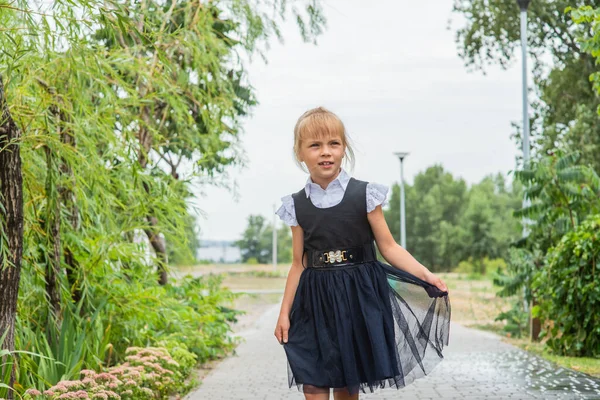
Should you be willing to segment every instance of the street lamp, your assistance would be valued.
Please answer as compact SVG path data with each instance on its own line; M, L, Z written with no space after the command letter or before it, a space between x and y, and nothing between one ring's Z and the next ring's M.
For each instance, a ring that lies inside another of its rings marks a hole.
M527 9L531 0L517 0L520 10L521 45L522 55L522 101L523 123L523 138L522 142L523 148L523 170L528 168L530 158L529 149L529 126L527 80ZM533 340L537 340L541 329L539 318L533 318L530 314L530 335ZM529 233L528 226L529 220L525 217L523 219L523 226L522 237L526 238ZM529 207L530 201L524 195L523 202L523 208ZM529 314L529 305L524 295L524 310ZM531 304L536 306L537 302L534 297ZM528 289L524 286L523 293Z
M401 246L406 250L406 238L405 215L405 198L404 185L403 162L404 158L410 153L406 152L396 152L395 155L399 157L400 163L400 170L401 174L400 185L400 234Z
M523 138L522 142L523 150L523 169L527 169L530 157L529 152L529 131L530 125L528 111L527 73L527 11L530 1L531 0L517 0L520 10L521 26L520 24L521 32L522 66L522 102L523 124ZM528 236L527 219L524 217L523 226L523 231L522 236L524 237ZM523 208L529 207L530 201L524 197L523 200Z

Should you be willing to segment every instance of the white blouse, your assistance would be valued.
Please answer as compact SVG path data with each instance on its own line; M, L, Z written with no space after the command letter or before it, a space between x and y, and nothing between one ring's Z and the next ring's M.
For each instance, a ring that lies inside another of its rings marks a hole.
M328 185L326 189L322 189L319 185L314 183L309 176L305 186L305 191L306 195L317 208L327 208L332 207L340 203L343 198L346 188L351 177L343 168L337 178ZM367 213L371 212L379 205L385 206L387 203L387 194L389 190L387 186L375 183L368 183L366 188L367 206ZM288 226L298 226L292 195L288 195L281 198L282 204L276 213Z

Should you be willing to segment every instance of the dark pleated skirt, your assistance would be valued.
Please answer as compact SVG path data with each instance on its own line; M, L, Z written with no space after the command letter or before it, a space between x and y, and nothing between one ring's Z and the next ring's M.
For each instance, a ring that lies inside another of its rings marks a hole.
M306 268L301 275L290 313L290 329L288 335L288 342L283 345L287 358L289 388L295 385L303 393L317 393L346 390L351 394L372 392L386 387L399 389L430 372L443 359L442 348L448 344L451 309L448 294L406 272L377 261L348 266L321 268Z

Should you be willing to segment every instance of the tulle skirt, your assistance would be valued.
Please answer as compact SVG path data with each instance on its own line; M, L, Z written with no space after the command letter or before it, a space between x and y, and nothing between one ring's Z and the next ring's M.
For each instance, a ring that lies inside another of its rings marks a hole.
M448 345L451 309L448 294L406 272L377 261L347 266L322 268L306 268L301 275L290 313L290 329L288 333L288 342L283 344L286 355L289 388L296 384L299 391L306 393L318 393L347 390L349 394L373 392L387 387L399 389L430 372L443 358L442 352L444 345Z

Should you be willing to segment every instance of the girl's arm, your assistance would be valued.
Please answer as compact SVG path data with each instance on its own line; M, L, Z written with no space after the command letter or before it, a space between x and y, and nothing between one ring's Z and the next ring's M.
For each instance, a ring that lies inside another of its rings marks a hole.
M292 234L292 243L293 257L292 264L288 273L278 321L277 322L274 334L280 343L287 343L288 337L288 332L290 325L289 316L301 273L304 269L303 265L304 235L301 226L291 226Z
M370 225L375 237L376 243L382 255L390 265L403 270L429 283L434 285L443 291L448 291L447 287L443 281L421 264L406 250L396 243L385 220L381 205L377 206L373 211L367 214Z
M299 225L291 227L292 233L292 250L293 254L292 264L288 274L281 307L280 314L289 315L299 280L299 278L304 268L302 261L304 245L304 236L302 228Z

